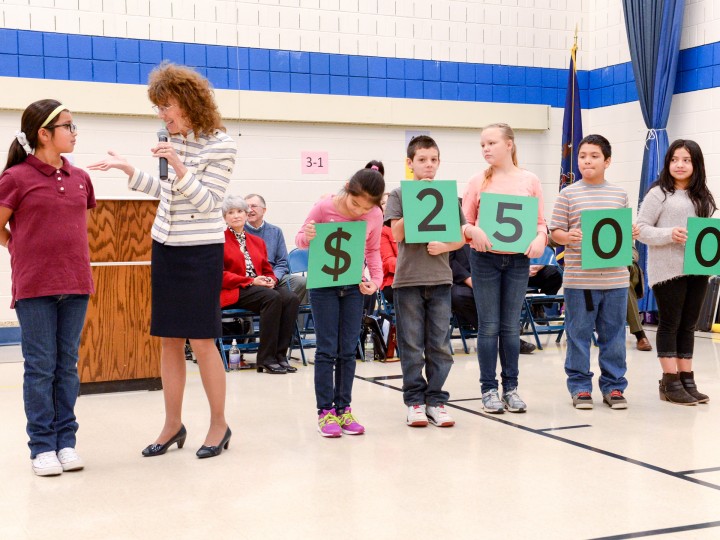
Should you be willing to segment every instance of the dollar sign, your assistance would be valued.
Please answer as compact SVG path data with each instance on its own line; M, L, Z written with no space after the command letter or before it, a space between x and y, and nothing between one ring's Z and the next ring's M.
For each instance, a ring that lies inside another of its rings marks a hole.
M328 265L324 265L321 270L327 274L333 276L333 281L337 281L339 276L348 270L351 259L347 252L340 249L341 240L351 240L351 235L340 228L326 237L325 244L325 249L328 254L335 257L334 266L330 268ZM332 245L336 239L335 246ZM339 262L342 258L342 264Z

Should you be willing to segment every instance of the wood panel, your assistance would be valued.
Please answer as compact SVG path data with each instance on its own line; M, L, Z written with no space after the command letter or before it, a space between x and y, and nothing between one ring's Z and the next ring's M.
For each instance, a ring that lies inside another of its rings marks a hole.
M81 393L104 391L135 390L140 387L157 388L160 375L160 339L149 336L151 301L150 263L152 242L150 233L158 202L153 200L127 199L123 200L99 200L96 209L89 215L88 230L91 263L96 293L91 296L81 340L80 355L78 366L81 383Z
M78 366L81 383L119 381L160 377L160 339L150 336L150 298L151 292L150 265L124 265L120 266L96 266L92 268L97 294L91 296L80 348L80 358Z
M88 225L91 262L127 262L150 261L152 242L150 232L158 202L153 200L99 200L96 209L91 213Z

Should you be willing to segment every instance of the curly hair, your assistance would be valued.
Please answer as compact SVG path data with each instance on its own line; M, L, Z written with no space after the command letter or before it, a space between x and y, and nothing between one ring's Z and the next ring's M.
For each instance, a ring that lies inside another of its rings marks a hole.
M226 131L221 119L214 97L214 93L209 81L193 69L164 61L150 72L148 83L148 94L150 101L159 106L166 106L171 98L175 98L195 133L210 135L216 130Z

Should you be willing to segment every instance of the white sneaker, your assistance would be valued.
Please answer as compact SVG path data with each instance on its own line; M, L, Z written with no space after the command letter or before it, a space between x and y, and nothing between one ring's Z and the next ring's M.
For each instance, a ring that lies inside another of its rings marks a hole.
M428 405L426 411L427 417L430 422L436 426L441 427L450 427L454 426L455 422L454 420L447 411L443 403L436 406L432 406Z
M423 405L414 405L408 406L407 418L406 422L408 426L417 427L424 427L428 425L428 418L426 414L426 407L423 403Z
M75 449L70 447L62 448L57 454L57 458L62 466L63 471L74 471L84 469L84 462L78 455Z
M38 454L31 462L33 472L39 476L46 476L59 475L63 472L63 468L55 452L51 451Z

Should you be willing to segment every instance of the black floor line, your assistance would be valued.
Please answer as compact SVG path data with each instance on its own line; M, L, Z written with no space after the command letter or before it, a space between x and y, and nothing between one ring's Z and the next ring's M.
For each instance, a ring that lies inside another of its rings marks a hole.
M471 414L531 433L532 433L583 449L591 451L611 458L616 459L667 475L677 479L692 483L720 491L720 485L715 484L684 475L658 466L582 443L561 437L557 435L512 422L503 418L504 415L493 415L480 412L452 403L448 403L447 406ZM402 391L402 389L383 382L375 381L370 378L355 375L355 378L392 389L398 391Z
M480 397L477 398L469 398L453 400L449 400L448 403L462 402L469 401L475 401L483 399Z
M583 424L581 425L577 425L565 426L548 428L538 429L537 431L543 432L561 430L574 429L579 428L592 427L591 425L587 424Z
M720 521L701 523L675 527L637 532L610 536L598 537L589 540L622 540L669 534L677 532L680 532L720 527Z
M720 467L713 467L711 468L698 469L692 470L680 471L676 474L684 475L693 474L698 474L703 473L720 471Z
M389 375L385 376L380 376L363 378L363 380L371 381L372 382L382 380L393 380L402 379L403 375Z

